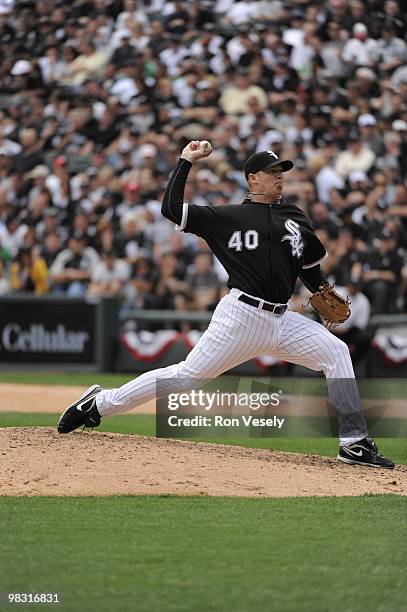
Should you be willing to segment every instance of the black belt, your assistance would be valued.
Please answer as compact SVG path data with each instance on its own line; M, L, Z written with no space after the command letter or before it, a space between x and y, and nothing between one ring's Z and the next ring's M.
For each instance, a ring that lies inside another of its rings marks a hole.
M276 304L265 302L260 306L260 300L255 299L248 296L244 294L241 294L238 299L240 301L257 308L272 312L274 314L279 315L284 314L288 307L287 304L282 305L280 304Z

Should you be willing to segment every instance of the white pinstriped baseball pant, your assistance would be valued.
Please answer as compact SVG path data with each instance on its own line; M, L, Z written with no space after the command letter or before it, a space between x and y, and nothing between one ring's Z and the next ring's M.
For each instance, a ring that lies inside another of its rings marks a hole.
M282 315L274 315L270 312L253 307L238 300L242 292L233 288L218 304L208 328L183 362L146 373L116 389L104 390L96 396L97 409L102 416L112 415L133 409L156 397L156 380L169 393L184 391L193 387L194 381L215 378L228 370L261 354L270 354L284 361L304 366L316 371L323 371L326 377L329 391L329 382L344 379L351 380L355 378L349 351L345 343L331 333L323 326L295 312L287 311ZM359 412L360 404L356 383L345 390L330 392L330 400L339 414L342 409L345 413L349 406L352 412ZM340 437L341 444L348 444L367 436L363 418L358 421L357 430Z

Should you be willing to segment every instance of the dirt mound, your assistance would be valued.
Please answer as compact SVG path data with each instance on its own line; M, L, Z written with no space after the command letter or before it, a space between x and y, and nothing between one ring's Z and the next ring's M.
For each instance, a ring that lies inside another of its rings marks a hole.
M126 494L161 494L266 497L344 495L360 495L370 493L393 493L407 495L407 466L400 466L392 471L347 466L331 458L223 445L159 439L134 435L88 432L59 435L54 428L0 428L0 495L103 495Z

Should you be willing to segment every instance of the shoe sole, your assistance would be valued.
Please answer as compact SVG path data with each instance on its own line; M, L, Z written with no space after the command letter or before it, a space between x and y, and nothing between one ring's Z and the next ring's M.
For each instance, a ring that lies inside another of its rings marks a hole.
M338 454L337 459L344 463L348 464L364 466L377 468L390 469L394 469L395 465L388 466L375 464L364 462L363 462L343 457L339 455Z
M58 422L58 426L59 426L63 418L70 409L77 406L82 400L90 399L102 390L102 389L99 385L95 384L88 388L82 395L78 400L68 407L60 417Z

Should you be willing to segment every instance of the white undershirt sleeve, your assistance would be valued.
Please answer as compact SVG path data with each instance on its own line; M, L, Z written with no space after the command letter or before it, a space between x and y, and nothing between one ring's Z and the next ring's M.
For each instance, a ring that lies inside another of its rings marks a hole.
M187 223L188 213L188 204L184 202L183 204L182 217L180 225L176 225L175 228L178 231L183 231L185 228Z

